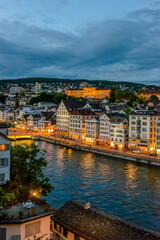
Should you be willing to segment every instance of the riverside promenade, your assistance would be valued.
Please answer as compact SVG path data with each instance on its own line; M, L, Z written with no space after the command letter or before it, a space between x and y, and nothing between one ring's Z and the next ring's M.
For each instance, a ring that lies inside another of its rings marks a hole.
M160 167L160 157L150 156L146 154L139 154L133 153L130 151L125 151L112 149L112 148L100 145L92 145L84 143L82 143L79 141L68 139L63 139L65 138L47 136L41 135L40 138L40 140L49 142L55 144L71 148L83 151L91 152L103 155L114 158L121 159L128 161L131 161L148 165L151 165Z
M91 152L99 154L118 159L122 159L126 161L131 161L148 165L151 165L160 167L160 156L149 156L149 154L145 154L139 153L141 154L134 153L128 150L127 151L117 150L110 147L99 145L92 145L75 140L71 139L67 139L55 136L51 136L48 134L40 133L34 134L36 133L28 133L24 132L24 134L21 130L21 132L10 132L8 136L10 140L14 140L29 139L46 141L55 144L75 149L83 151Z

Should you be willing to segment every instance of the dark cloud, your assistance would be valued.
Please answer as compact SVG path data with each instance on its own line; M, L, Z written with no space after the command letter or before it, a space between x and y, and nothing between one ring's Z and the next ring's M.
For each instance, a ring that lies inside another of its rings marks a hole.
M52 77L102 79L119 80L143 82L145 80L160 84L160 31L159 18L160 14L160 10L153 10L145 9L130 13L127 19L102 21L102 22L87 26L74 33L68 32L63 32L53 29L44 29L31 25L27 26L17 21L11 22L4 21L0 23L0 78L15 77L40 76Z

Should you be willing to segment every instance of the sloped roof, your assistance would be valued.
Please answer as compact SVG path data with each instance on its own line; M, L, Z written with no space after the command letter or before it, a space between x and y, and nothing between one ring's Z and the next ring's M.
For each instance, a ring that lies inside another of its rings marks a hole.
M0 136L10 141L10 139L4 134L0 132Z
M65 106L68 111L71 111L75 109L79 109L84 107L85 103L86 102L81 101L69 100L63 100L63 102Z
M70 112L72 115L92 115L96 116L96 115L92 110L88 109L77 109Z
M106 114L110 119L111 122L117 122L115 123L122 122L126 119L127 119L126 115L117 113L110 113Z
M0 122L0 128L8 128L8 124L5 122Z
M88 103L92 108L97 109L102 109L101 104L100 106L100 102L88 102L87 104L86 102L86 106Z
M78 235L87 240L126 240L124 239L133 240L152 240L159 239L158 236L153 235L151 232L147 232L146 230L138 228L136 225L132 225L126 221L119 218L114 217L106 213L101 211L101 210L91 206L91 209L84 209L83 205L79 203L71 201L67 201L55 214L52 218L56 222L70 231Z

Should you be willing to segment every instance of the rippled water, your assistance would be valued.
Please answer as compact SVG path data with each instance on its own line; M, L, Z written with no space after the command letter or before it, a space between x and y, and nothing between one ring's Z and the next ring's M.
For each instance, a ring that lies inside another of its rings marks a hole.
M56 208L58 208L65 203L69 199L81 201L89 200L91 204L96 206L110 213L121 217L128 220L156 230L160 231L160 168L138 165L120 160L119 161L95 154L74 150L45 142L37 142L39 148L47 149L46 157L48 165L44 172L47 177L49 177L50 181L55 187L53 191L46 198L49 203Z

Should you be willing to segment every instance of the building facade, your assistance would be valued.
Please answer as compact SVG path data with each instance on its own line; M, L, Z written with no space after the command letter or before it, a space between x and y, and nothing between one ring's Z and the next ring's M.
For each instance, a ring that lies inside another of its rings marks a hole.
M91 118L96 117L96 114L92 111L89 109L78 109L80 110L75 110L70 113L70 118L69 133L69 137L73 139L80 140L85 140L85 130L86 120L93 119Z
M10 141L7 137L8 133L7 125L4 123L0 123L0 185L4 185L7 180L10 180Z
M109 145L110 139L110 118L106 115L108 114L104 113L100 115L99 118L100 123L99 126L100 127L99 134L99 141L102 143L108 143Z
M82 98L93 99L98 99L100 100L110 96L110 91L112 90L108 89L96 89L96 87L85 87L82 89L70 89L65 91L65 94L67 94L67 96L72 96L77 98L84 97Z
M85 123L86 121L85 128L85 141L88 143L96 144L96 142L99 137L99 121L98 117L94 117L94 118L86 120Z
M149 152L155 152L155 144L156 124L156 112L154 111L142 111L142 110L135 113L134 113L129 116L129 145L130 149L135 149L140 151Z
M85 104L84 102L81 102L69 100L62 100L58 107L56 114L56 120L57 134L58 136L69 137L70 119L70 113L75 110L81 109Z
M160 155L160 115L156 116L156 132L155 147L155 153L158 155Z
M125 149L128 147L128 120L126 116L122 114L108 114L108 115L110 119L110 146L120 150Z

